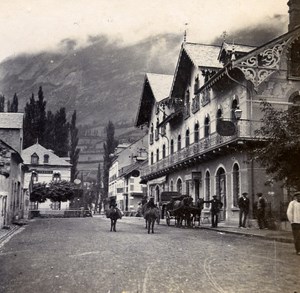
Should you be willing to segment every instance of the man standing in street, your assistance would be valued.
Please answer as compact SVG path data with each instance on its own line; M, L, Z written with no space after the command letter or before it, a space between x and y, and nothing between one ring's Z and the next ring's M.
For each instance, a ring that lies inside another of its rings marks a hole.
M242 228L246 228L246 223L249 212L250 200L249 202L248 194L249 193L245 192L243 194L242 192L242 197L239 198L238 202L239 210L240 208L239 215L239 227Z
M209 201L204 201L204 203L211 203L211 218L212 226L210 227L217 227L218 223L218 218L220 210L223 206L223 204L217 197L217 195L213 195L213 199Z
M294 195L294 199L289 203L287 211L287 217L290 223L291 223L294 240L296 252L297 255L300 255L300 191L297 191Z
M266 225L265 215L266 201L264 198L262 193L257 193L258 198L257 205L257 218L259 229L265 229L267 228Z

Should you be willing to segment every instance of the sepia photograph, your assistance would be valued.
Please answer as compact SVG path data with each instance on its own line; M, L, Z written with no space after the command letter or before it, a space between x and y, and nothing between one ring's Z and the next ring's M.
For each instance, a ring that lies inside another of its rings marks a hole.
M300 0L37 0L0 0L0 219L0 293L300 293Z

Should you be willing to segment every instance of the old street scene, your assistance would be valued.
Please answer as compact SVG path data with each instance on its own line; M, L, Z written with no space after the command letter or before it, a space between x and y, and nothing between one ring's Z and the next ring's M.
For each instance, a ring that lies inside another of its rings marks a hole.
M300 0L239 1L235 0L149 1L126 0L122 2L101 0L81 1L48 1L42 2L13 0L0 5L0 17L3 42L0 51L0 292L9 293L33 292L56 293L98 292L102 293L203 292L235 293L240 292L300 292L300 34Z

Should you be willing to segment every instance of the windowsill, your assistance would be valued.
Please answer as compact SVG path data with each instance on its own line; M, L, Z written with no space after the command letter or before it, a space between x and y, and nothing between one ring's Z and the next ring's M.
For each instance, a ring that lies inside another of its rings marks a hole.
M233 207L232 206L231 211L238 211L241 210L237 207Z

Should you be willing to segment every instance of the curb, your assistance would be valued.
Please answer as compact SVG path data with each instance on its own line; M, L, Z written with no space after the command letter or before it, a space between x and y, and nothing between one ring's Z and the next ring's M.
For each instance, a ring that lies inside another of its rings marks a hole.
M259 238L267 240L280 242L285 243L294 243L294 240L291 238L282 237L278 236L269 236L256 234L248 233L243 233L235 231L222 230L222 229L206 227L201 226L197 228L200 229L211 230L213 231L230 234L240 235L248 237L252 237Z
M15 225L13 227L6 231L8 232L4 233L2 234L4 235L0 236L0 243L4 242L4 241L12 235L18 230L22 227L21 226Z

